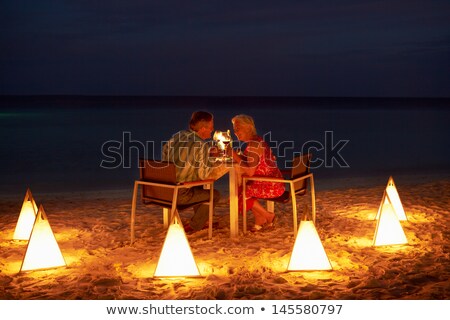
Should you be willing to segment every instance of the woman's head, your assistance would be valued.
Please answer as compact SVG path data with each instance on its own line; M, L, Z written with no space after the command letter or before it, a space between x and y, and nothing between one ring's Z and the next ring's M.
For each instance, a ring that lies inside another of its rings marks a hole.
M252 117L244 114L240 114L232 118L233 128L235 134L238 138L238 139L242 141L249 140L256 136L257 134L256 128Z

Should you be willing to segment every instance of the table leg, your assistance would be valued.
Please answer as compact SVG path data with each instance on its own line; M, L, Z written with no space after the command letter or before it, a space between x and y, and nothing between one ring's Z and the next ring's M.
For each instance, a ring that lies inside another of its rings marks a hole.
M239 232L239 227L238 204L238 190L236 172L235 168L231 167L229 171L229 185L230 207L230 237L233 238L238 236Z

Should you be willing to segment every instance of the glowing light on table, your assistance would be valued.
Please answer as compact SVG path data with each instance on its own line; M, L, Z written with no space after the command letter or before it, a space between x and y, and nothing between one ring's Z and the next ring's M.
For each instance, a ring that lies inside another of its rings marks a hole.
M231 139L230 130L225 131L227 132L217 131L215 131L213 138L217 143L218 148L219 148L222 153L223 157L227 157L227 151L228 145L232 144L231 143Z

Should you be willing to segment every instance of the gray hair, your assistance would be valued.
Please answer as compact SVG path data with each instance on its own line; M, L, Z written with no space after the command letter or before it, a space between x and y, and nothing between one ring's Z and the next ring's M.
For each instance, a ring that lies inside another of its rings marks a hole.
M238 123L244 127L249 129L252 134L256 136L257 132L254 121L252 117L244 114L239 114L232 118L232 120L231 120L234 126L237 122Z

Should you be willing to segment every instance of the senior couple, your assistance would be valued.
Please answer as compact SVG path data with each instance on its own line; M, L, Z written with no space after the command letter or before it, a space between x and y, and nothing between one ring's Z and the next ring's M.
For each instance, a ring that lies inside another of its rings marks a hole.
M173 162L176 166L177 182L184 182L211 179L217 180L227 172L226 163L211 161L210 156L210 145L206 140L210 139L214 128L214 119L211 113L204 111L197 111L192 114L189 124L189 129L177 132L164 146L162 152L162 160ZM241 154L232 149L233 161L237 167L239 175L281 177L282 175L276 164L276 160L267 144L258 134L252 117L243 114L233 117L232 121L234 133L239 140L246 143L246 148ZM250 231L257 232L267 227L273 227L275 214L266 210L258 201L258 199L267 199L279 197L284 192L285 188L283 183L252 181L247 184L245 196L239 191L239 211L242 212L242 202L246 200L246 209L252 211L255 223ZM181 189L178 198L178 204L186 204L195 203L209 199L210 192L199 186L186 189ZM184 227L187 232L195 232L204 228L208 221L208 208L206 204L194 206L194 214L189 224ZM214 189L214 207L220 199L220 193Z

